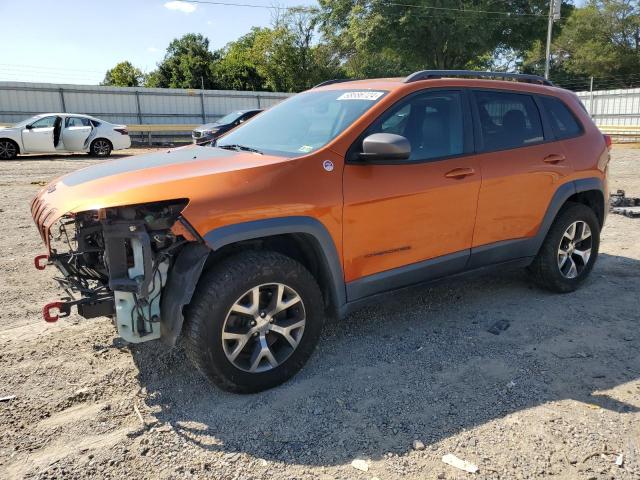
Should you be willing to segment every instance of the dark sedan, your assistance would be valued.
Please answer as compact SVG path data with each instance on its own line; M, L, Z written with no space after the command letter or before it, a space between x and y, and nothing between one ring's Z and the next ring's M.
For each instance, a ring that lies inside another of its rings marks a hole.
M262 111L261 109L254 109L250 110L237 110L226 115L215 122L202 125L192 131L192 137L193 143L200 145L208 144L223 134L249 119Z

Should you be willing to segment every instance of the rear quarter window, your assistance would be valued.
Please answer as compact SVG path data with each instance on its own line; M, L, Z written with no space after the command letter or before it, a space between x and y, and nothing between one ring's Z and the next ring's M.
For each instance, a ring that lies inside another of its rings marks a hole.
M561 100L550 97L540 97L548 116L555 136L558 140L577 136L581 134L583 130L581 126L573 114L565 104Z

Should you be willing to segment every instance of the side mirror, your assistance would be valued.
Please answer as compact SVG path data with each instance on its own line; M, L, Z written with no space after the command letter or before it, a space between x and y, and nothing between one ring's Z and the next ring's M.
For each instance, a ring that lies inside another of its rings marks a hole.
M409 158L411 154L411 145L407 138L396 134L386 133L376 133L366 137L363 141L363 152L359 155L360 159L372 161L381 160L405 160Z
M32 130L33 128L34 127L30 124L28 125L27 125L24 127L28 130Z

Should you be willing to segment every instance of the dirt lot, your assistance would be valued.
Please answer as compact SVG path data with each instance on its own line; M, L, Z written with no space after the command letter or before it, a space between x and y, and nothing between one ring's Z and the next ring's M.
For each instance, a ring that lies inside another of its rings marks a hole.
M313 479L552 478L567 479L640 479L640 221L610 215L604 232L599 261L587 284L576 293L559 296L537 289L522 271L449 281L396 294L381 305L357 312L345 321L328 326L317 351L305 369L288 384L262 394L241 396L223 393L204 382L186 360L181 350L167 351L155 343L132 347L119 343L107 318L89 321L74 316L50 326L41 320L41 305L56 298L52 271L38 272L32 266L32 257L43 250L27 206L39 183L95 161L80 155L71 157L37 157L0 164L0 387L0 397L16 396L0 403L0 478L120 478ZM640 196L640 150L616 148L611 168L612 186ZM448 452L479 466L479 473L469 474L445 465L440 459ZM488 332L499 320L510 327L496 335ZM351 466L355 458L365 460L366 473Z

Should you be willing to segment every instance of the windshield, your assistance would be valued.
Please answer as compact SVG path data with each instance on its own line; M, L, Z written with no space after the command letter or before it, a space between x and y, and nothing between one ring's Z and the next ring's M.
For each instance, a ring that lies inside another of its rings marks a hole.
M30 117L22 121L15 124L14 124L12 128L18 128L25 127L26 125L31 123L41 117L41 115L37 115L37 116Z
M366 90L329 90L325 91L311 91L294 96L280 103L219 139L217 143L219 147L241 146L272 154L290 156L304 155L313 152L330 142L382 98L386 92Z
M238 111L237 112L233 112L228 114L221 118L215 121L214 123L221 124L228 124L233 122L240 117L243 113L244 112Z

